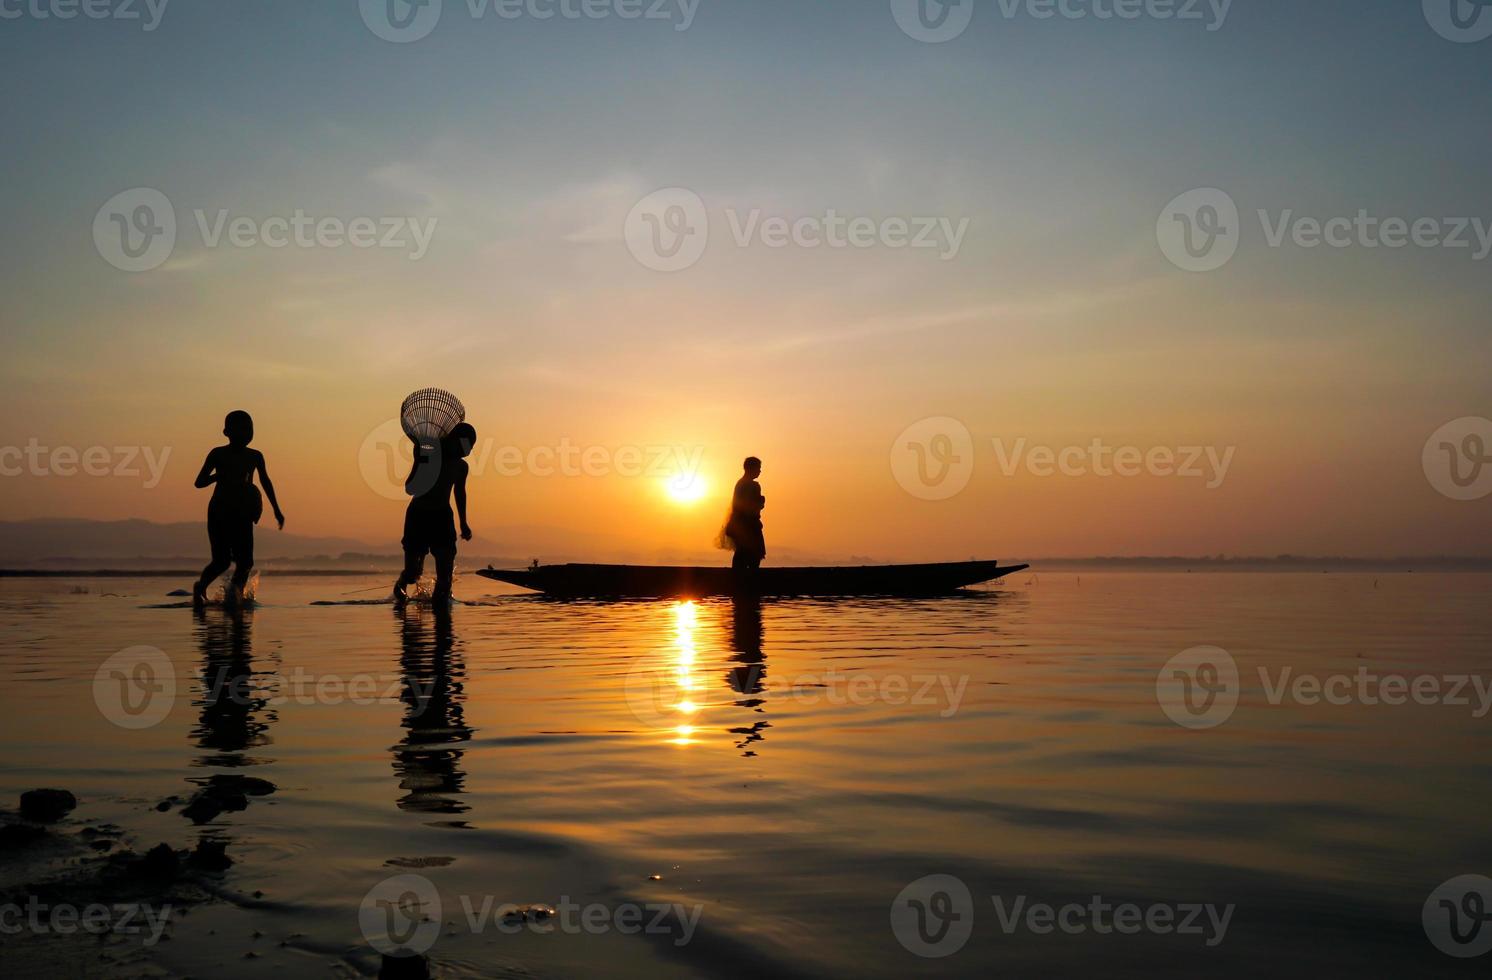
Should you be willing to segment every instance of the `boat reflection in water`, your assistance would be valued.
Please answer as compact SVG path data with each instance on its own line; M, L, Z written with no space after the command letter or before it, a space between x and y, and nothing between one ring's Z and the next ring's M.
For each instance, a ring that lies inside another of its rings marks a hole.
M453 814L466 812L470 807L460 798L465 788L466 774L461 765L464 752L456 746L471 739L473 732L464 722L464 684L466 673L462 646L454 637L449 607L410 604L394 613L401 645L402 700L407 708L401 725L407 733L394 750L394 768L403 794L396 802L401 809L418 812Z

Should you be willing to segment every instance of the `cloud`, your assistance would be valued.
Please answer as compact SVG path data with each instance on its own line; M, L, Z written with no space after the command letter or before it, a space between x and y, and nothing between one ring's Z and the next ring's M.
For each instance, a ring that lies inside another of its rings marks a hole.
M399 162L393 162L377 168L370 172L367 177L370 182L418 200L427 211L444 211L443 198L437 181L415 165Z

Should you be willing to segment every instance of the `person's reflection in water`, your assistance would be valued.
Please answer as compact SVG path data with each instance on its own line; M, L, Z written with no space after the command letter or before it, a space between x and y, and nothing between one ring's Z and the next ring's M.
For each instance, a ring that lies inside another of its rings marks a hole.
M459 797L464 790L465 774L460 765L464 752L452 746L470 740L474 731L464 724L464 659L453 635L451 609L441 602L429 608L411 603L395 611L401 643L402 696L407 709L402 724L407 734L394 751L394 768L404 794L396 801L401 810L451 814L467 812L468 806Z
M757 696L764 692L767 666L763 649L764 635L760 599L750 596L739 596L733 600L733 616L731 637L732 663L739 664L727 670L726 685L741 698L733 702L739 707L748 708L760 713L765 700ZM763 731L771 725L766 720L759 720L750 726L731 729L732 734L744 736L737 745L748 758L757 754L747 746L764 739Z
M223 871L234 862L226 854L231 841L222 828L221 817L248 808L251 797L265 797L277 788L261 775L247 775L241 770L273 762L247 751L272 743L268 731L277 717L254 665L252 650L252 612L245 607L232 610L194 611L194 628L202 658L199 715L191 734L195 746L206 752L192 763L195 768L228 769L205 776L193 775L187 779L196 789L180 812L201 828L192 861L199 870Z
M245 754L245 750L270 743L267 729L276 716L273 709L267 709L268 698L256 683L252 654L252 613L247 610L209 613L199 610L194 613L197 638L202 657L202 692L198 722L192 733L196 746L213 754L202 756L196 765L232 768L257 765L261 762Z

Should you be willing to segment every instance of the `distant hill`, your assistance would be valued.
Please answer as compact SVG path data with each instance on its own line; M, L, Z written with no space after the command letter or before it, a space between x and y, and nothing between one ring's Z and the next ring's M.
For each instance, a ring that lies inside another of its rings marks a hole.
M141 519L102 522L84 519L37 519L0 523L0 568L27 570L191 568L206 562L208 546L203 522L158 523ZM520 568L536 558L547 563L586 561L661 564L716 564L725 561L723 553L708 546L686 551L639 548L610 537L580 530L534 525L488 527L470 543L461 543L461 565L468 567L489 564ZM340 537L317 537L277 531L269 521L260 525L255 537L256 563L261 568L337 569L398 567L400 547L396 536L380 543ZM778 563L824 564L826 558L777 548Z
M163 524L137 519L105 522L82 519L39 519L15 522L0 522L0 566L13 568L92 563L116 568L121 562L152 561L189 558L193 561L206 561L207 543L204 524L200 521ZM377 548L355 539L305 536L286 532L262 533L255 535L256 558L266 561L340 555L350 552L397 551L397 547Z
M68 572L105 570L190 570L201 566L208 556L203 522L158 523L145 520L36 519L23 521L0 521L0 570ZM485 528L486 534L460 546L460 565L466 569L491 564L501 567L524 567L535 558L545 563L596 562L647 564L724 564L728 559L724 553L707 547L685 550L643 548L601 535L555 527L526 525ZM1002 556L1002 560L1030 562L1036 571L1124 569L1162 571L1492 571L1492 558L1445 556L1365 558L1291 556L1254 557L1221 555L1192 557L1069 557L1028 559L1022 556ZM262 570L391 570L401 563L397 539L372 543L351 538L310 536L278 531L263 524L256 535L256 563ZM886 558L866 555L826 555L775 546L772 565L883 564Z

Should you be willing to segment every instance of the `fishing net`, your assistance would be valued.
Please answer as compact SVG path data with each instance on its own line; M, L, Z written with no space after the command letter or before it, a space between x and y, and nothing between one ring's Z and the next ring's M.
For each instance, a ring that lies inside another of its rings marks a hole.
M457 424L465 420L465 408L453 394L440 389L428 388L414 392L405 399L401 407L401 424L404 432L408 437L424 446L434 445L451 432Z

